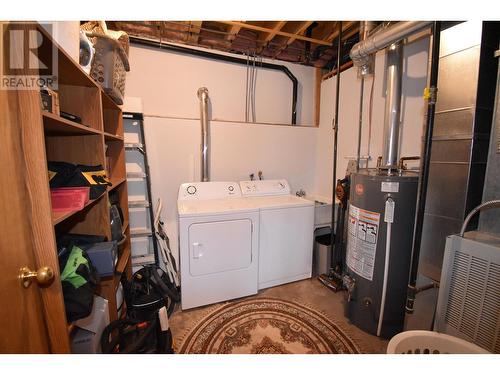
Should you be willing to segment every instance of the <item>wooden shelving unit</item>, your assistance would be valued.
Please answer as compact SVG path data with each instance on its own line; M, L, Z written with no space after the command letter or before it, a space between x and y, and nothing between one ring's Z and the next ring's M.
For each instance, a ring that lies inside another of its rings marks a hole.
M63 118L55 114L47 112L43 112L43 119L45 134L52 135L85 135L100 134L100 132L98 131L77 123Z
M101 196L93 200L90 200L87 202L82 210L70 211L52 211L52 220L54 225L56 225L60 223L75 214L77 214L93 204L103 197L106 194L102 194Z
M61 110L78 116L82 119L81 124L63 118L55 114L42 111L42 119L46 157L47 161L62 161L76 164L101 165L106 169L108 177L112 184L101 196L88 202L82 210L76 211L47 213L52 219L54 234L65 233L103 235L110 240L111 236L109 205L109 194L117 194L124 217L123 230L126 240L119 248L119 257L114 275L102 279L99 294L107 299L110 312L110 321L117 320L116 292L122 272L131 275L131 253L127 187L126 180L123 126L121 109L56 43L42 47L41 53L49 53L54 45L58 51L58 96ZM65 325L69 338L74 330L73 323L59 322ZM57 257L57 249L54 249L54 256ZM42 33L46 34L42 28L38 27Z

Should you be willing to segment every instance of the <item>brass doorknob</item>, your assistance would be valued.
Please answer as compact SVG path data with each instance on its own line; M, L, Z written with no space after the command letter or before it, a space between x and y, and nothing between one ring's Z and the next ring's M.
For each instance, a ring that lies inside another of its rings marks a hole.
M32 271L27 267L22 267L20 270L19 277L24 287L28 288L32 281L36 280L37 284L41 286L46 286L50 285L53 281L54 277L54 270L50 267L41 267L36 271Z

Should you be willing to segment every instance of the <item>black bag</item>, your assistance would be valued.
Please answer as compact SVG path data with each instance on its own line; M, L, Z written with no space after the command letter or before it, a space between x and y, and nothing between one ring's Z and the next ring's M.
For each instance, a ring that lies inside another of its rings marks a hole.
M99 275L85 251L76 245L71 245L68 247L63 247L59 256L59 263L61 271L61 280L67 320L70 322L86 317L92 312L94 294L100 281Z
M92 166L86 165L75 165L70 163L49 161L48 163L49 179L50 188L67 187L90 187L89 199L96 199L106 191L107 187L112 185L106 176L106 172L101 165Z

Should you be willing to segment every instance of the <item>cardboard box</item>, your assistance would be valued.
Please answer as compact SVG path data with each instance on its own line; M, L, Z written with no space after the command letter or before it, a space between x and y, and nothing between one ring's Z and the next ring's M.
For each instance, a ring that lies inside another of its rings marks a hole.
M100 296L95 295L92 313L88 317L78 320L74 323L76 327L71 339L71 347L72 353L79 354L94 354L101 353L100 339L103 331L106 326L109 325L109 314L108 301Z

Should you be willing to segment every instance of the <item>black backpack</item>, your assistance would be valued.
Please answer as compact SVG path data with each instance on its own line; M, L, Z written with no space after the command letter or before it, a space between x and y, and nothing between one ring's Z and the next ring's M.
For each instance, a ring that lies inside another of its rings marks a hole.
M63 249L59 256L59 261L61 272L61 281L67 320L70 322L89 316L92 311L93 306L94 294L99 284L100 280L98 273L87 254L81 247L75 245L71 245Z

